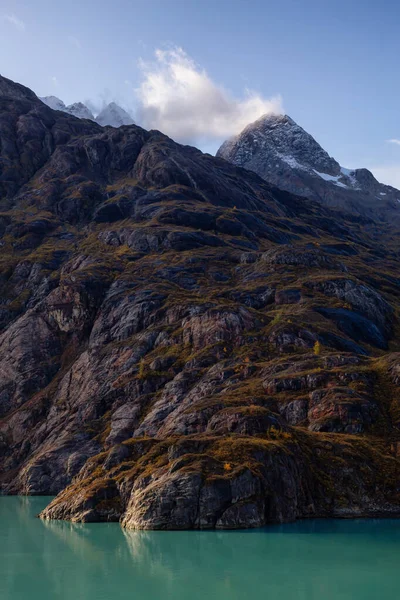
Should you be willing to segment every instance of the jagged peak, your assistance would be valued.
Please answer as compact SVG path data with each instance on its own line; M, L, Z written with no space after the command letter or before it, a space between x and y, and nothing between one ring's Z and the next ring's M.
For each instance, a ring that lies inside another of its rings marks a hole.
M62 100L55 96L49 96L41 97L40 100L54 110L61 110L79 118L88 119L95 121L102 126L111 126L116 127L134 124L134 121L131 115L124 109L115 102L111 102L102 109L96 118L90 109L83 102L77 102L66 106Z
M240 134L223 143L216 155L225 158L243 166L261 153L268 157L272 160L276 158L279 162L287 163L289 167L301 168L306 170L315 169L332 176L340 175L340 165L319 145L317 141L289 116L285 114L267 114L246 126Z
M251 123L246 127L256 127L265 124L265 125L276 126L288 124L293 126L293 125L297 126L297 124L289 115L281 113L266 113L258 119L252 123Z
M317 141L288 115L267 114L246 126L240 134L224 142L218 151L217 156L225 159L239 166L252 170L269 182L284 190L324 202L331 206L339 206L362 214L375 215L377 209L384 204L397 211L400 200L399 191L378 182L368 169L348 169L343 167L323 149Z
M63 101L59 98L55 96L51 95L47 96L38 98L45 104L54 110L58 110L65 111L66 107Z
M87 119L89 119L95 121L95 119L93 113L89 110L87 106L81 102L76 102L66 107L66 112L80 118Z
M101 112L97 115L96 120L100 125L105 126L110 126L117 127L125 125L129 125L134 124L134 121L130 114L115 102L110 102L107 106L103 108Z

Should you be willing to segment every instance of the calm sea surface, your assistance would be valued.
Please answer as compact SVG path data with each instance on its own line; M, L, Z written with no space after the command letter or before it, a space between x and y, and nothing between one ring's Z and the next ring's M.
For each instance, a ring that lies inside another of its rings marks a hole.
M256 530L236 532L135 532L122 530L118 524L74 524L63 522L44 522L34 517L48 502L49 498L0 497L0 600L7 600L229 600L394 600L400 597L400 520L314 520Z

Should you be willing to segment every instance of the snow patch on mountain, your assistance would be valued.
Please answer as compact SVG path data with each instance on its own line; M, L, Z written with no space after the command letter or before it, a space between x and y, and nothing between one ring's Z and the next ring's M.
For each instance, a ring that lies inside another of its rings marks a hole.
M297 161L293 156L283 155L279 154L279 157L287 164L292 168L296 168L300 169L307 170L307 167Z
M334 176L324 173L319 172L315 169L312 170L320 177L326 181L331 182L336 185L340 187L347 188L348 186L341 181L340 182L340 178L342 177L342 175L338 175Z
M340 167L341 173L350 181L351 185L354 189L361 189L359 183L356 178L354 170L349 169L342 167Z

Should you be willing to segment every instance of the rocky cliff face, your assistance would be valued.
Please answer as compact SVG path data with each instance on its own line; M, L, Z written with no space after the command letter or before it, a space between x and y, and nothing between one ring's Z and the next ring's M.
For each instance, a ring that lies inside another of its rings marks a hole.
M286 115L268 115L249 125L236 137L225 142L218 151L217 155L237 165L253 171L269 182L284 190L320 201L326 205L373 218L382 218L387 220L400 219L400 191L392 187L379 183L368 169L358 169L352 170L342 167L317 143L315 139Z
M311 516L399 515L399 407L400 363L398 332L398 232L367 218L341 213L270 186L258 176L187 146L180 146L159 132L148 132L134 125L111 129L52 110L21 86L0 78L0 245L0 484L3 494L58 494L41 517L89 521L120 520L126 528L224 528L247 527Z

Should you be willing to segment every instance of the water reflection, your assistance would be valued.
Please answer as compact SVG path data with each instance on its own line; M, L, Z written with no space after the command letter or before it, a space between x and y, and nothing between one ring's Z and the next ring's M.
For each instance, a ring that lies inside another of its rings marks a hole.
M80 524L40 520L34 517L47 504L48 498L0 498L0 600L73 600L111 600L118 599L157 600L161 598L200 600L206 598L224 600L254 599L283 600L384 600L396 597L400 531L400 523L396 521L307 521L260 530L237 532L158 532L122 530L118 524Z

